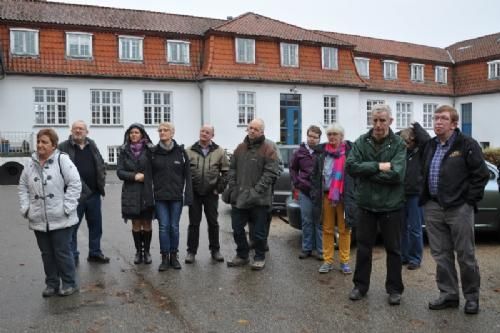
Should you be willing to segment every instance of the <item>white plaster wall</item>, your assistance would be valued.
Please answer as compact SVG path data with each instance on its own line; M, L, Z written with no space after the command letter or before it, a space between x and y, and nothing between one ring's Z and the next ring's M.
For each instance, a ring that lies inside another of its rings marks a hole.
M0 131L11 131L36 132L45 126L34 126L34 113L33 109L34 95L33 87L60 88L67 89L69 125L54 127L60 137L60 140L64 140L68 137L71 123L80 119L84 120L87 124L91 124L91 114L90 107L91 89L118 89L122 91L122 126L95 126L89 125L89 136L96 141L105 160L108 156L107 147L122 144L124 131L131 123L136 122L144 123L143 112L143 90L172 91L172 120L176 128L175 139L181 143L190 144L197 139L201 115L199 88L195 83L167 82L154 81L94 79L74 78L53 78L18 76L7 76L4 80L0 80ZM154 143L158 142L157 126L147 126L147 131Z

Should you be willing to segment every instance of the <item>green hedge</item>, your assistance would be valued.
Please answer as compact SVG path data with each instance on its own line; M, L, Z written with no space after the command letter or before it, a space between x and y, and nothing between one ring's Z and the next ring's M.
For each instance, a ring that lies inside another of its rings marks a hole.
M484 155L486 160L497 166L497 167L500 166L500 148L485 148L483 151Z

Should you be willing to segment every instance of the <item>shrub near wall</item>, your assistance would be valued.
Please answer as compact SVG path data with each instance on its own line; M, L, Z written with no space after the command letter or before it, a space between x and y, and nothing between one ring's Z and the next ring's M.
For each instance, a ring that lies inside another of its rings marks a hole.
M485 148L483 151L484 156L486 160L495 165L498 167L500 166L500 148Z

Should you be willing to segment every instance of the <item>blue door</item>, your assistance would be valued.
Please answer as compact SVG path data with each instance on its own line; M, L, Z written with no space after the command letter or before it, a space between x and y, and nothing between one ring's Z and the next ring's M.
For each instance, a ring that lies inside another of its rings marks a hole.
M281 94L280 119L280 141L282 144L293 145L299 144L301 141L301 119L300 96L299 94Z
M461 129L463 133L469 136L472 136L472 103L463 103L465 104L461 104L461 109L462 127Z

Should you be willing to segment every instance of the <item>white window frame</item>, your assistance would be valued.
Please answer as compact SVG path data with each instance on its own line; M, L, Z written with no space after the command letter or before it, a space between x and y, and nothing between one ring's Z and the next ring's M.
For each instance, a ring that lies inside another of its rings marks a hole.
M118 35L119 41L118 45L119 51L119 59L123 61L132 61L134 62L143 61L143 47L144 37L134 36L130 36L120 35L119 37ZM138 43L138 57L136 58L132 57L132 48L133 46L131 42L135 42L137 41ZM123 45L124 41L128 43L128 47L127 47L129 55L129 56L124 55L123 52Z
M410 66L410 77L411 81L416 82L424 82L425 78L425 66L424 64L412 63Z
M167 62L172 64L176 64L189 65L190 63L190 41L174 40L167 40L166 44L167 52ZM181 48L185 47L185 56L182 60L181 52ZM173 48L174 44L177 50L173 51Z
M239 38L235 38L235 58L237 63L255 64L255 40L253 39ZM241 50L241 55L240 53Z
M367 100L366 103L367 126L368 128L372 127L372 111L373 106L380 104L385 104L385 101L383 100Z
M440 66L435 66L435 82L442 84L447 84L447 75L448 67ZM440 77L441 76L443 77Z
M107 164L112 165L117 165L118 160L119 150L120 146L107 146L107 152L108 150L107 159Z
M10 28L10 51L12 55L19 56L39 56L39 30L34 29L18 28ZM15 35L17 33L22 33L21 41L22 45L22 50L16 50ZM33 33L33 52L29 52L27 37L29 33Z
M66 57L70 58L85 59L91 59L93 56L93 50L92 46L93 42L93 34L89 33L79 32L66 32ZM71 54L71 45L75 45L71 43L71 39L76 38L76 45L78 50L78 54L74 55ZM89 55L82 55L82 46L87 45L89 50Z
M370 58L356 57L354 59L356 69L359 75L360 76L364 78L370 78ZM363 68L359 67L363 65L361 64L366 64L366 73L364 73L360 70Z
M247 126L252 120L256 118L256 93L249 91L238 91L237 94L238 121L237 124L239 126ZM253 96L253 103L248 103L248 98L249 94ZM244 100L242 104L241 102L240 95L244 95Z
M327 126L332 124L338 121L338 96L334 95L324 95L323 98L323 123Z
M34 97L33 102L34 100L35 126L66 126L68 123L68 92L66 88L58 88L34 87L33 90Z
M391 60L382 60L383 64L383 74L384 80L397 80L398 76L398 64L399 62Z
M412 102L402 101L397 101L396 104L396 128L400 129L409 128L413 120L413 104Z
M493 80L500 79L500 60L495 60L487 63L488 67L488 79Z
M433 127L433 123L434 113L438 106L438 104L436 103L424 103L423 106L423 112L422 127L426 129L432 129Z
M143 90L143 108L144 126L155 126L163 122L173 122L172 111L172 104L173 106L172 97L173 95L171 91Z
M283 67L299 67L299 44L283 43L284 42L280 43L281 65ZM292 61L295 60L295 62ZM293 57L292 55L293 52Z
M322 47L322 67L323 69L332 70L338 70L338 49L333 47Z
M98 89L90 89L91 96L90 100L91 106L91 126L122 126L122 120L123 116L122 107L122 90ZM98 93L98 100L97 103L94 97Z

